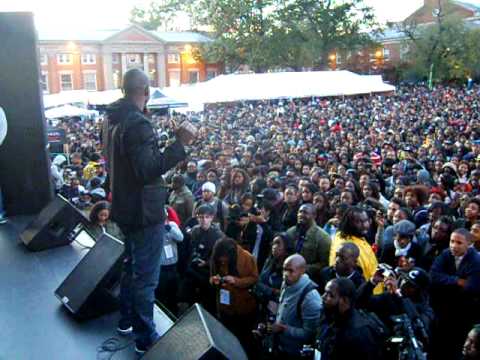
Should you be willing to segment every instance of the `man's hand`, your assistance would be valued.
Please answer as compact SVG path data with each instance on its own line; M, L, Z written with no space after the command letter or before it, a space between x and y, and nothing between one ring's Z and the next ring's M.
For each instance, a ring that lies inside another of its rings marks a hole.
M210 278L210 283L213 285L217 285L217 287L220 283L221 277L219 275L215 275Z
M192 144L196 137L198 132L197 128L194 125L187 121L184 121L181 125L175 128L175 131L176 137L184 146Z
M383 271L381 270L377 270L373 276L370 280L371 283L375 286L376 286L384 280Z
M287 329L287 325L286 325L279 323L275 323L273 324L272 325L272 332L275 333L282 333Z
M465 288L467 281L468 280L464 279L459 278L457 281L457 285L461 287L461 288Z
M228 275L224 277L223 278L223 279L226 284L235 285L236 283L236 278L232 276Z

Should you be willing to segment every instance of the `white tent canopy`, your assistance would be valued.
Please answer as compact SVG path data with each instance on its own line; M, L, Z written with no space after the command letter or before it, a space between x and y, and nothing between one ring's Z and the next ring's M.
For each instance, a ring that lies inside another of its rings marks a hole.
M121 98L123 95L121 89L113 89L115 90L99 91L88 91L82 90L66 91L55 94L44 95L44 105L45 109L53 110L57 107L69 104L77 105L80 107L85 107L88 105L107 105ZM149 107L154 108L181 107L189 105L182 101L178 101L167 96L161 92L159 88L150 87L151 98L148 104ZM153 96L156 94L160 94L160 96Z
M49 109L45 111L45 117L51 119L66 117L79 117L83 116L87 117L92 116L98 116L98 112L94 110L90 110L70 105L65 105Z
M252 100L292 98L343 96L374 93L383 93L395 91L395 87L383 82L381 76L360 75L347 71L320 71L316 72L286 72L255 74L241 74L221 75L209 81L189 86L162 89L164 93L180 101L187 102L192 107L197 109L205 104L212 103Z

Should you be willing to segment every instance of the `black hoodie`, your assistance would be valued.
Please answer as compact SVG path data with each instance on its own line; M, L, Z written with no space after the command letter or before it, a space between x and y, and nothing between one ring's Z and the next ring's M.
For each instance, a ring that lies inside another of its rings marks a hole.
M173 143L162 153L159 148L156 133L151 123L135 105L129 100L124 98L115 102L109 106L103 129L103 144L110 180L110 187L112 194L112 205L111 218L120 225L136 228L163 223L165 215L164 207L167 194L161 176L179 162L185 159L186 155L183 145L178 142Z

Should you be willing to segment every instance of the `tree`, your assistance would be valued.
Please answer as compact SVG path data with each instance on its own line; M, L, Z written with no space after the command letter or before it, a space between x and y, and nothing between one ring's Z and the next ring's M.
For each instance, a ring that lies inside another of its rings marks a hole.
M325 1L311 0L296 0L291 2L283 2L278 11L278 20L279 28L293 39L290 43L302 49L296 51L305 54L304 59L308 59L311 63L303 65L324 69L328 67L329 55L335 52L343 52L350 51L367 46L374 46L373 36L379 30L372 8L364 5L362 0L352 0L340 2L329 0Z
M467 76L479 76L479 59L480 51L478 47L479 31L469 29L462 19L453 14L453 10L450 4L439 0L435 12L436 22L432 24L417 25L412 19L395 25L397 29L405 34L409 48L408 56L409 60L405 67L404 78L428 79L431 75L433 81L442 82L452 80L464 81Z
M168 0L160 7L152 3L149 10L135 11L135 19L137 23L155 26L176 11L185 11L189 13L195 26L210 29L213 41L204 45L201 50L202 56L209 61L222 61L234 71L241 65L248 65L254 72L261 72L274 68L327 68L329 54L333 51L352 49L372 43L371 36L365 32L377 26L372 9L364 5L362 0L323 0L189 0L185 1Z

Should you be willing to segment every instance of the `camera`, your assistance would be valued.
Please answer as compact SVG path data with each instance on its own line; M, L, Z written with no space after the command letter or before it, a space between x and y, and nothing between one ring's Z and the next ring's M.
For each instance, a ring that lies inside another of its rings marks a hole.
M381 273L384 278L393 277L391 276L396 277L396 275L395 271L390 265L383 263L382 263L378 265L377 271Z

